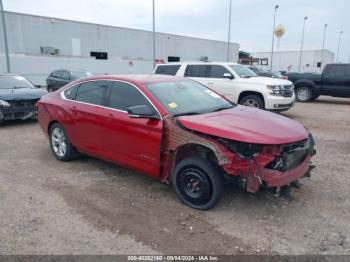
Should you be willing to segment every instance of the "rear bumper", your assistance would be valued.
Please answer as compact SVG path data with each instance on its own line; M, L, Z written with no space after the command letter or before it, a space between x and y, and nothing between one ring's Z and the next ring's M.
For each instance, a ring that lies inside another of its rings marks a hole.
M0 121L13 120L21 119L22 120L30 118L36 118L37 116L37 110L36 106L26 106L22 107L8 107L0 108Z

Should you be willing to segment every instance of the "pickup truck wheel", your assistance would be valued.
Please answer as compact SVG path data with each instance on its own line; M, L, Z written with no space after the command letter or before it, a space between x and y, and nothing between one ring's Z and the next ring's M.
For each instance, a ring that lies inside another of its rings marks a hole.
M50 131L50 144L52 151L57 159L63 161L67 161L71 160L76 157L77 153L75 149L71 144L68 136L66 132L63 127L59 124L55 123L51 126Z
M264 102L262 98L260 96L256 95L246 95L248 96L244 96L240 101L240 104L250 107L258 108L260 109L264 109Z
M212 164L199 157L190 157L180 161L176 166L172 178L172 183L179 199L185 204L193 208L203 210L207 210L213 207L221 197L223 189L223 177Z
M296 90L296 100L300 102L309 102L312 98L312 91L307 87L298 87Z

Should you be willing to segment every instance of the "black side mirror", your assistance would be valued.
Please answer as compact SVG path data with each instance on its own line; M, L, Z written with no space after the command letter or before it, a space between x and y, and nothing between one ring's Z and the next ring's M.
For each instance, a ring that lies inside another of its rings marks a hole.
M155 119L159 119L159 117L149 105L140 105L138 106L134 106L127 108L127 110L129 117L134 118L144 118Z
M223 78L234 79L233 75L230 73L224 73L223 76Z
M41 88L43 86L39 85L33 85L37 88Z

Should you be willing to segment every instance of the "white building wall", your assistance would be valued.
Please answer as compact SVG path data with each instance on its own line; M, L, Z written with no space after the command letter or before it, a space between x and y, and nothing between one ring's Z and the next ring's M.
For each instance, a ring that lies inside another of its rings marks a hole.
M148 31L131 29L88 23L38 16L9 12L5 12L9 42L10 53L21 54L40 55L40 46L49 46L59 49L60 55L67 56L75 56L90 57L90 51L99 51L108 52L109 58L116 58L152 60L152 32ZM212 61L226 61L227 50L227 46L226 42L195 38L169 34L157 33L156 38L157 53L155 58L167 61L168 56L179 56L181 61L192 60L199 60L205 56ZM231 43L231 61L238 62L239 45L235 43ZM0 41L0 52L3 52L4 48L3 41Z
M275 71L281 70L288 71L294 71L294 72L299 70L299 63L300 51L278 51L274 52L273 59L273 65L272 70ZM320 72L322 69L317 67L317 63L321 62L322 50L305 50L302 54L301 72ZM326 49L325 48L324 53L323 65L334 62L334 53ZM271 52L254 52L249 55L255 58L268 58L269 64L270 62ZM265 70L270 70L270 64L268 65L258 65L256 66Z

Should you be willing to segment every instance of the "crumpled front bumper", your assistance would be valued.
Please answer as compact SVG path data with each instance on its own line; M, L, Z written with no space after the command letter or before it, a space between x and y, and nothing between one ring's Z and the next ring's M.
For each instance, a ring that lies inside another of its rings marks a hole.
M19 119L24 120L29 118L33 118L37 117L37 110L36 106L25 106L21 107L6 107L0 108L0 121L13 120Z
M301 164L294 168L290 170L283 172L278 171L265 168L259 172L259 176L261 180L265 182L268 187L279 187L287 185L297 180L302 177L307 173L310 168L311 160L311 155L309 155Z

